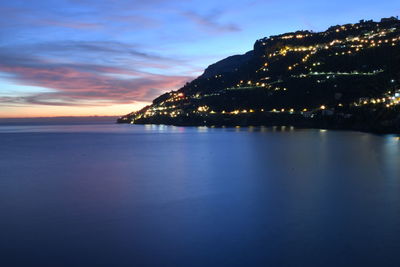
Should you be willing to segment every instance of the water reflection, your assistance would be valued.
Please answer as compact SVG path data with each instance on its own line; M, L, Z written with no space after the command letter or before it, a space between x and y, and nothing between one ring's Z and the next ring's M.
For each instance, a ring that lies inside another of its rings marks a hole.
M289 127L179 127L160 125L92 125L90 126L25 128L9 129L0 133L0 214L2 263L15 263L26 267L34 261L39 266L57 265L74 266L290 266L398 266L400 211L400 142L397 136L380 136L363 133L316 130L300 130Z

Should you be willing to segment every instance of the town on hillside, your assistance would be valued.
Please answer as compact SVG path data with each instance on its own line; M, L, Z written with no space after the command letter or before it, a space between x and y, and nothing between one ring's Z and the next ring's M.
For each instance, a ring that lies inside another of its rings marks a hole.
M178 90L166 93L155 99L151 105L122 117L117 121L121 123L147 124L226 126L287 125L291 126L358 130L376 132L400 133L400 20L396 17L384 18L378 22L361 20L359 23L333 26L324 32L298 31L256 40L253 50L245 54L229 57L208 67L203 74Z

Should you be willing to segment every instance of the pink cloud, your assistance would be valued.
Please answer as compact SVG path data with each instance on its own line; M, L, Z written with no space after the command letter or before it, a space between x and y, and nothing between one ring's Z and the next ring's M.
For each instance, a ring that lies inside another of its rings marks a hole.
M190 11L186 11L188 12L183 12L182 15L201 27L210 32L224 33L227 32L237 32L242 30L235 24L229 23L231 24L224 24L220 23L216 20L219 15L220 14L214 14L207 16L203 16L197 13Z
M103 66L90 66L87 71L80 65L60 65L44 64L41 62L36 62L36 64L31 66L17 65L9 65L0 63L0 71L7 73L12 75L12 79L15 83L19 84L49 88L55 92L37 94L29 97L7 98L3 98L2 103L7 102L15 104L28 104L30 103L48 105L87 105L91 103L129 103L133 101L149 101L163 92L179 88L186 82L192 79L192 77L184 76L168 76L141 72L122 68ZM129 75L123 78L113 75L118 74Z

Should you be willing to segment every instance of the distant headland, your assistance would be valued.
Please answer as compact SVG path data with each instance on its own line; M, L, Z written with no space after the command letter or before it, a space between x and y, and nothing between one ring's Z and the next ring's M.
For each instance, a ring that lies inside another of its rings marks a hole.
M384 133L400 133L400 20L396 17L389 17L378 22L361 20L359 23L333 26L324 32L298 31L256 40L253 50L243 55L231 56L208 67L203 74L177 91L166 93L153 100L152 104L136 112L131 113L118 119L118 123L147 124L161 124L191 126L255 126L259 125L272 126L286 125L290 126L335 129L345 129Z

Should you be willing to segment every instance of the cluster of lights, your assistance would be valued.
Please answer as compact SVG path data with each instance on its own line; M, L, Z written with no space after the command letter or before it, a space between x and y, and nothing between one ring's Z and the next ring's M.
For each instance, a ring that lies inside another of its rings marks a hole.
M275 108L269 111L265 111L264 109L245 109L241 110L239 109L231 111L226 111L224 110L220 112L217 112L213 110L210 110L208 106L201 106L197 108L197 111L193 111L193 113L200 113L217 114L236 115L243 114L260 112L262 113L266 112L275 113L301 114L308 113L308 112L313 113L320 111L327 110L327 108L324 104L319 107L314 109L309 109L307 108L296 110L293 108L281 108L279 109Z
M327 79L331 78L335 78L337 76L372 76L377 75L384 72L384 70L380 69L378 70L376 70L369 72L351 71L353 72L315 72L317 71L306 73L308 74L291 75L291 77L296 78L306 78L312 76L326 76Z
M354 106L376 105L383 105L387 108L391 108L395 106L400 105L400 90L394 91L396 92L390 91L386 92L382 98L360 98L357 103L353 103Z
M210 109L209 108L208 106L199 106L197 109L197 111L202 112L206 112Z
M284 35L279 38L283 40L294 39L301 39L309 37L313 35L314 34L307 33L309 34L300 34Z
M385 71L381 69L368 72L355 70L348 72L324 72L312 70L323 64L322 62L314 62L308 63L318 51L329 50L333 50L329 56L342 56L355 54L365 49L383 46L396 45L400 41L400 37L393 36L398 29L394 28L383 30L379 29L379 24L376 24L376 28L371 30L368 24L353 25L335 27L330 31L319 34L305 32L299 33L288 34L271 38L265 38L261 40L263 45L267 45L268 41L281 40L289 40L302 39L313 36L320 35L326 36L333 33L341 33L356 28L365 27L369 27L369 31L365 31L359 36L347 36L343 40L337 39L324 43L309 46L299 45L287 45L262 56L269 59L255 72L269 72L269 67L277 58L286 56L290 53L302 53L300 62L293 63L286 68L290 71L303 65L307 73L292 75L290 76L294 78L304 78L312 76L326 76L327 79L339 76L357 76L376 75ZM171 92L168 99L150 107L143 113L137 113L137 118L159 115L167 115L173 117L183 114L181 108L184 100L193 99L201 99L207 97L220 95L223 90L229 90L263 88L274 91L286 91L287 88L276 86L275 83L281 83L281 80L271 81L271 77L263 77L256 81L250 80L246 81L242 80L232 88L227 88L211 94L203 94L197 93L186 97L182 92ZM384 104L388 108L400 104L400 90L395 93L388 92L381 98L362 99L358 102L352 104L355 106ZM257 112L264 112L264 110L249 109L217 112L211 109L207 106L199 106L192 113L207 114L229 114L233 115ZM316 110L327 110L326 106L322 105L317 109L304 109L296 111L293 109L274 109L268 112L286 112L292 114L306 112L313 112ZM221 74L217 74L210 78L219 79L224 76ZM316 82L322 82L325 80L319 80Z
M326 105L322 105L318 108L314 109L309 109L307 108L296 110L293 108L289 108L287 109L283 108L277 109L275 108L269 111L265 111L264 109L248 109L228 111L222 110L224 111L218 112L210 109L210 107L206 105L198 106L196 110L193 110L193 113L202 114L208 114L237 115L243 114L260 112L262 113L266 112L275 113L300 114L304 115L309 113L313 114L318 111L322 111L327 109ZM143 118L147 118L156 115L169 116L173 118L177 117L183 114L182 110L166 110L158 108L152 108L147 110L144 114L138 113L134 120ZM340 103L339 106L343 106ZM190 115L186 113L186 116Z
M383 44L391 44L393 47L400 39L400 37L395 38L377 39L377 40L373 38L385 38L389 33L393 33L397 28L393 28L389 30L377 31L373 30L364 34L364 37L346 37L346 42L343 40L334 40L329 43L306 47L302 46L286 46L272 53L268 54L268 58L273 58L279 56L286 56L290 52L302 52L311 51L302 58L302 62L304 63L308 61L312 55L323 49L327 50L333 47L341 49L348 47L354 49L335 53L336 56L343 55L350 55L359 52L366 48L380 47L382 43ZM370 73L362 73L352 72L354 73L337 74L340 75L375 75ZM299 66L299 63L296 63L288 66L288 70L290 71ZM296 35L285 35L280 38L283 39L290 39L295 38ZM345 31L348 29L344 26L341 26L335 30L336 32ZM257 71L269 71L266 67L269 63L265 63L265 65ZM321 63L313 63L313 67L320 65ZM303 37L307 37L309 35L300 35ZM366 42L369 45L365 45ZM309 67L305 67L306 69Z
M181 92L177 93L179 92L173 92L171 93L170 94L170 98L169 98L164 102L170 102L168 103L174 102L181 101L188 98L185 98L185 95Z

